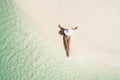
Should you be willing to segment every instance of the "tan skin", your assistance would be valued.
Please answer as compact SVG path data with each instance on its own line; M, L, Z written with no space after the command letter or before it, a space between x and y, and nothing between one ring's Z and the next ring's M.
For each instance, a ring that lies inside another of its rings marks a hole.
M69 57L70 45L70 39L72 38L67 38L69 37L64 34L63 38L64 40L65 48L67 57ZM61 30L67 30L64 28L60 26L62 25L58 25ZM74 27L76 28L72 28L72 30L75 30L79 27Z

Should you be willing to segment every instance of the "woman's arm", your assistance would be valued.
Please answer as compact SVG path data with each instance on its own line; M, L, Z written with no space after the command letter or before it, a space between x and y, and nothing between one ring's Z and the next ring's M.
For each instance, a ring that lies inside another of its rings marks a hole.
M58 25L59 28L63 30L66 28L61 27L61 25Z
M78 27L77 27L73 28L71 29L74 30L78 29Z

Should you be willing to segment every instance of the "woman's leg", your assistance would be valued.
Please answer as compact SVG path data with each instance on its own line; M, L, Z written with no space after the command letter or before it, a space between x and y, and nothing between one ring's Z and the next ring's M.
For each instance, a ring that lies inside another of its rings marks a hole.
M70 37L67 41L67 48L68 46L67 53L69 57L70 45Z
M66 35L64 38L65 46L67 57L69 57L69 53L70 41L70 37L69 39Z

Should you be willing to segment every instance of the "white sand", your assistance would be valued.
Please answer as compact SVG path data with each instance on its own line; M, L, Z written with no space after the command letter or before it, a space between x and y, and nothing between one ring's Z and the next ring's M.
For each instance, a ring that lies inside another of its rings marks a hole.
M30 18L33 22L34 23L41 27L44 33L54 44L57 48L54 49L60 48L59 50L63 51L63 53L59 56L64 56L66 57L62 40L62 36L58 34L59 31L58 24L60 24L64 27L67 28L78 26L79 28L75 31L71 41L71 48L70 57L65 59L67 59L75 63L86 64L95 64L103 66L111 67L120 69L120 36L119 38L120 32L120 5L120 1L117 0L113 1L106 0L102 1L90 0L58 0L16 0L16 2L18 6L24 14ZM39 26L37 29L38 29L39 32Z

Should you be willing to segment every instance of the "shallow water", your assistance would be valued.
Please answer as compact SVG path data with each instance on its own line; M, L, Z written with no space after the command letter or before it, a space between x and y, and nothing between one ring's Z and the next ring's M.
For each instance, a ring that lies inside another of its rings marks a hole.
M60 52L59 48L62 46L57 46L56 48L55 44L54 46L52 40L47 38L47 37L39 26L39 31L37 30L38 28L36 24L32 23L32 21L25 15L23 15L21 11L20 12L13 0L0 0L0 80L120 80L120 72L117 70L97 65L89 64L74 63L74 61L73 61L68 58L66 58L62 53L65 52L61 50Z

